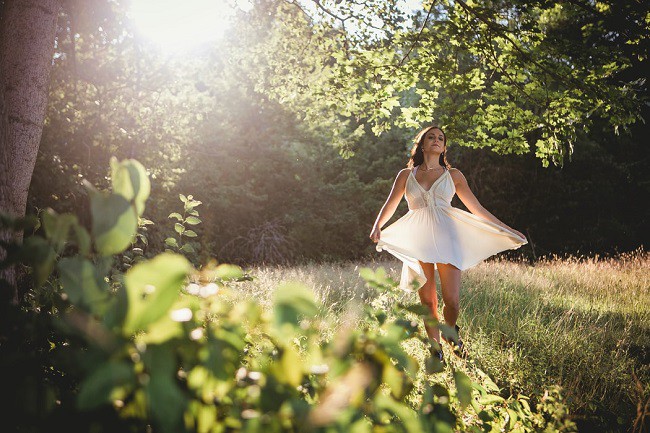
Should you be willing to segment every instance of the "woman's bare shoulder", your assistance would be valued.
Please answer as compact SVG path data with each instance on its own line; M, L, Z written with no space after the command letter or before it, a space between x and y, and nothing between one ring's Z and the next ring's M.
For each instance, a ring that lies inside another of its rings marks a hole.
M412 169L408 168L404 168L399 171L395 179L395 183L398 183L405 184L408 177Z
M457 183L466 181L465 177L461 171L459 169L455 168L450 168L449 171L454 183Z

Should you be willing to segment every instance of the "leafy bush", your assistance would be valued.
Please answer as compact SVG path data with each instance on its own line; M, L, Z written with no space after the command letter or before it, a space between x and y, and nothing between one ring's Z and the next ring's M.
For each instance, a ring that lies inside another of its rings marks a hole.
M0 367L6 377L5 395L16 396L4 409L6 422L16 431L39 431L43 429L110 431L282 432L287 431L358 432L449 432L459 429L477 431L503 430L525 432L542 430L575 431L556 389L533 411L524 396L504 399L493 382L475 383L461 370L453 370L454 389L429 381L419 393L413 386L420 364L401 347L404 341L414 339L429 344L413 317L434 320L421 305L397 305L389 311L366 305L357 326L341 330L327 342L320 337L329 324L317 314L320 308L310 290L299 284L284 284L276 290L270 311L237 293L237 281L246 277L239 266L211 262L198 270L182 255L167 251L148 260L141 258L122 272L113 260L134 242L150 187L145 169L136 161L111 161L112 192L101 192L88 185L92 212L92 228L89 234L70 213L59 215L49 209L41 215L42 233L28 237L22 246L7 246L9 255L4 265L28 262L35 282L28 301L19 307L7 305L3 319ZM397 284L381 269L361 269L361 275L371 287L391 296ZM183 225L196 223L193 197L182 198L188 215L171 216ZM433 358L426 363L427 374L437 375L445 367ZM6 227L21 228L26 222L2 218ZM440 325L444 334L451 335L454 329ZM415 404L408 398L418 392Z

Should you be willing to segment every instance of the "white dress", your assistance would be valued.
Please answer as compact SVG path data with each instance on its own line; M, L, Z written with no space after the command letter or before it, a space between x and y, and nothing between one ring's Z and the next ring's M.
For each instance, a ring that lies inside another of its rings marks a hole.
M450 172L446 168L442 174L433 184L429 190L425 190L415 178L417 166L408 175L405 190L409 211L402 217L389 226L381 230L380 239L375 247L377 251L387 251L402 261L403 265L400 282L400 288L407 291L412 290L411 283L415 278L420 288L426 281L424 272L418 261L429 263L449 263L464 271L494 254L510 249L516 249L523 245L527 244L527 240L513 232L481 217L451 206L451 201L456 192L455 186Z

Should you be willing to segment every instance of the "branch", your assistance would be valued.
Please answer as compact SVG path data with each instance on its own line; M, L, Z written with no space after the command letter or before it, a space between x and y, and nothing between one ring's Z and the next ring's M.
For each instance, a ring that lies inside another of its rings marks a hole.
M432 1L431 5L428 10L427 15L423 24L419 32L408 51L406 53L398 63L395 68L401 67L406 59L420 40L422 34L424 29L425 29L436 1Z
M591 88L572 76L561 76L554 71L548 68L536 60L532 58L531 54L523 50L507 33L507 29L492 22L470 7L462 0L457 0L457 2L465 11L474 16L487 25L490 29L495 31L507 40L524 59L530 62L560 82L564 81L568 81L574 84L578 88L590 90L595 94L604 99L607 99L598 88Z

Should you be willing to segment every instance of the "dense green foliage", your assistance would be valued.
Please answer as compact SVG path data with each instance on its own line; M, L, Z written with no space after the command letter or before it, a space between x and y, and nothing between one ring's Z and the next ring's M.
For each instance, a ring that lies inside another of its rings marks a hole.
M37 233L26 238L24 245L6 245L9 263L29 261L34 284L25 303L18 308L6 304L2 323L1 368L5 392L16 397L2 406L4 423L21 432L51 429L106 431L216 432L265 431L450 432L457 428L483 432L502 427L509 431L532 432L547 428L557 431L576 431L556 390L552 390L533 410L524 396L500 397L498 388L488 379L474 384L463 371L453 370L455 391L435 382L426 385L416 404L407 402L419 364L403 350L402 342L416 338L426 345L428 340L415 319L434 320L421 305L395 305L389 310L364 306L361 325L342 330L329 340L323 340L321 331L329 326L326 319L318 318L319 307L312 292L299 284L287 284L276 290L271 311L265 311L260 304L237 295L237 281L245 277L239 266L211 263L196 270L184 256L166 251L149 260L141 259L119 271L127 249L133 249L150 184L142 165L133 160L111 161L111 191L99 191L87 184L92 212L90 235L72 214L43 213ZM397 284L380 268L375 272L365 267L360 274L373 288L391 293ZM22 229L29 221L3 218L3 228ZM425 367L433 376L445 367L432 358ZM188 197L182 197L189 213L196 204ZM439 325L448 337L454 329Z
M650 416L650 299L650 254L641 250L610 257L554 257L530 263L504 259L486 261L464 272L461 279L459 325L471 356L470 360L450 359L455 367L463 370L474 380L480 381L486 374L502 389L500 395L529 395L533 405L540 390L560 385L565 403L580 432L642 432ZM334 326L327 331L331 336L355 317L352 312L360 310L360 303L391 311L394 303L410 304L418 301L418 294L405 292L396 297L390 292L369 290L359 276L359 268L366 266L374 268L383 267L389 277L399 279L402 269L402 261L382 257L378 260L335 263L315 263L287 266L254 266L247 269L253 280L240 283L241 294L269 306L276 287L286 280L301 281L311 288L325 308L323 313ZM425 357L425 348L411 340L404 342L406 352L419 360ZM420 374L414 384L417 389L429 382L429 375ZM449 370L436 377L444 383L454 383ZM439 305L440 318L443 314L442 301Z
M640 118L641 107L647 96L642 65L646 61L649 37L648 8L638 3L596 2L595 6L574 2L511 1L477 2L453 1L424 1L421 13L413 18L398 12L391 1L322 2L312 15L296 5L282 5L274 11L284 21L282 26L273 27L263 12L252 16L262 28L271 27L270 36L259 52L266 64L265 74L260 74L261 88L269 90L273 96L317 123L335 114L369 123L376 135L395 126L416 128L423 124L434 122L445 127L456 143L473 148L488 147L502 154L533 152L547 167L550 161L559 164L571 154L580 131L588 131L596 119L604 119L614 128L626 128Z

